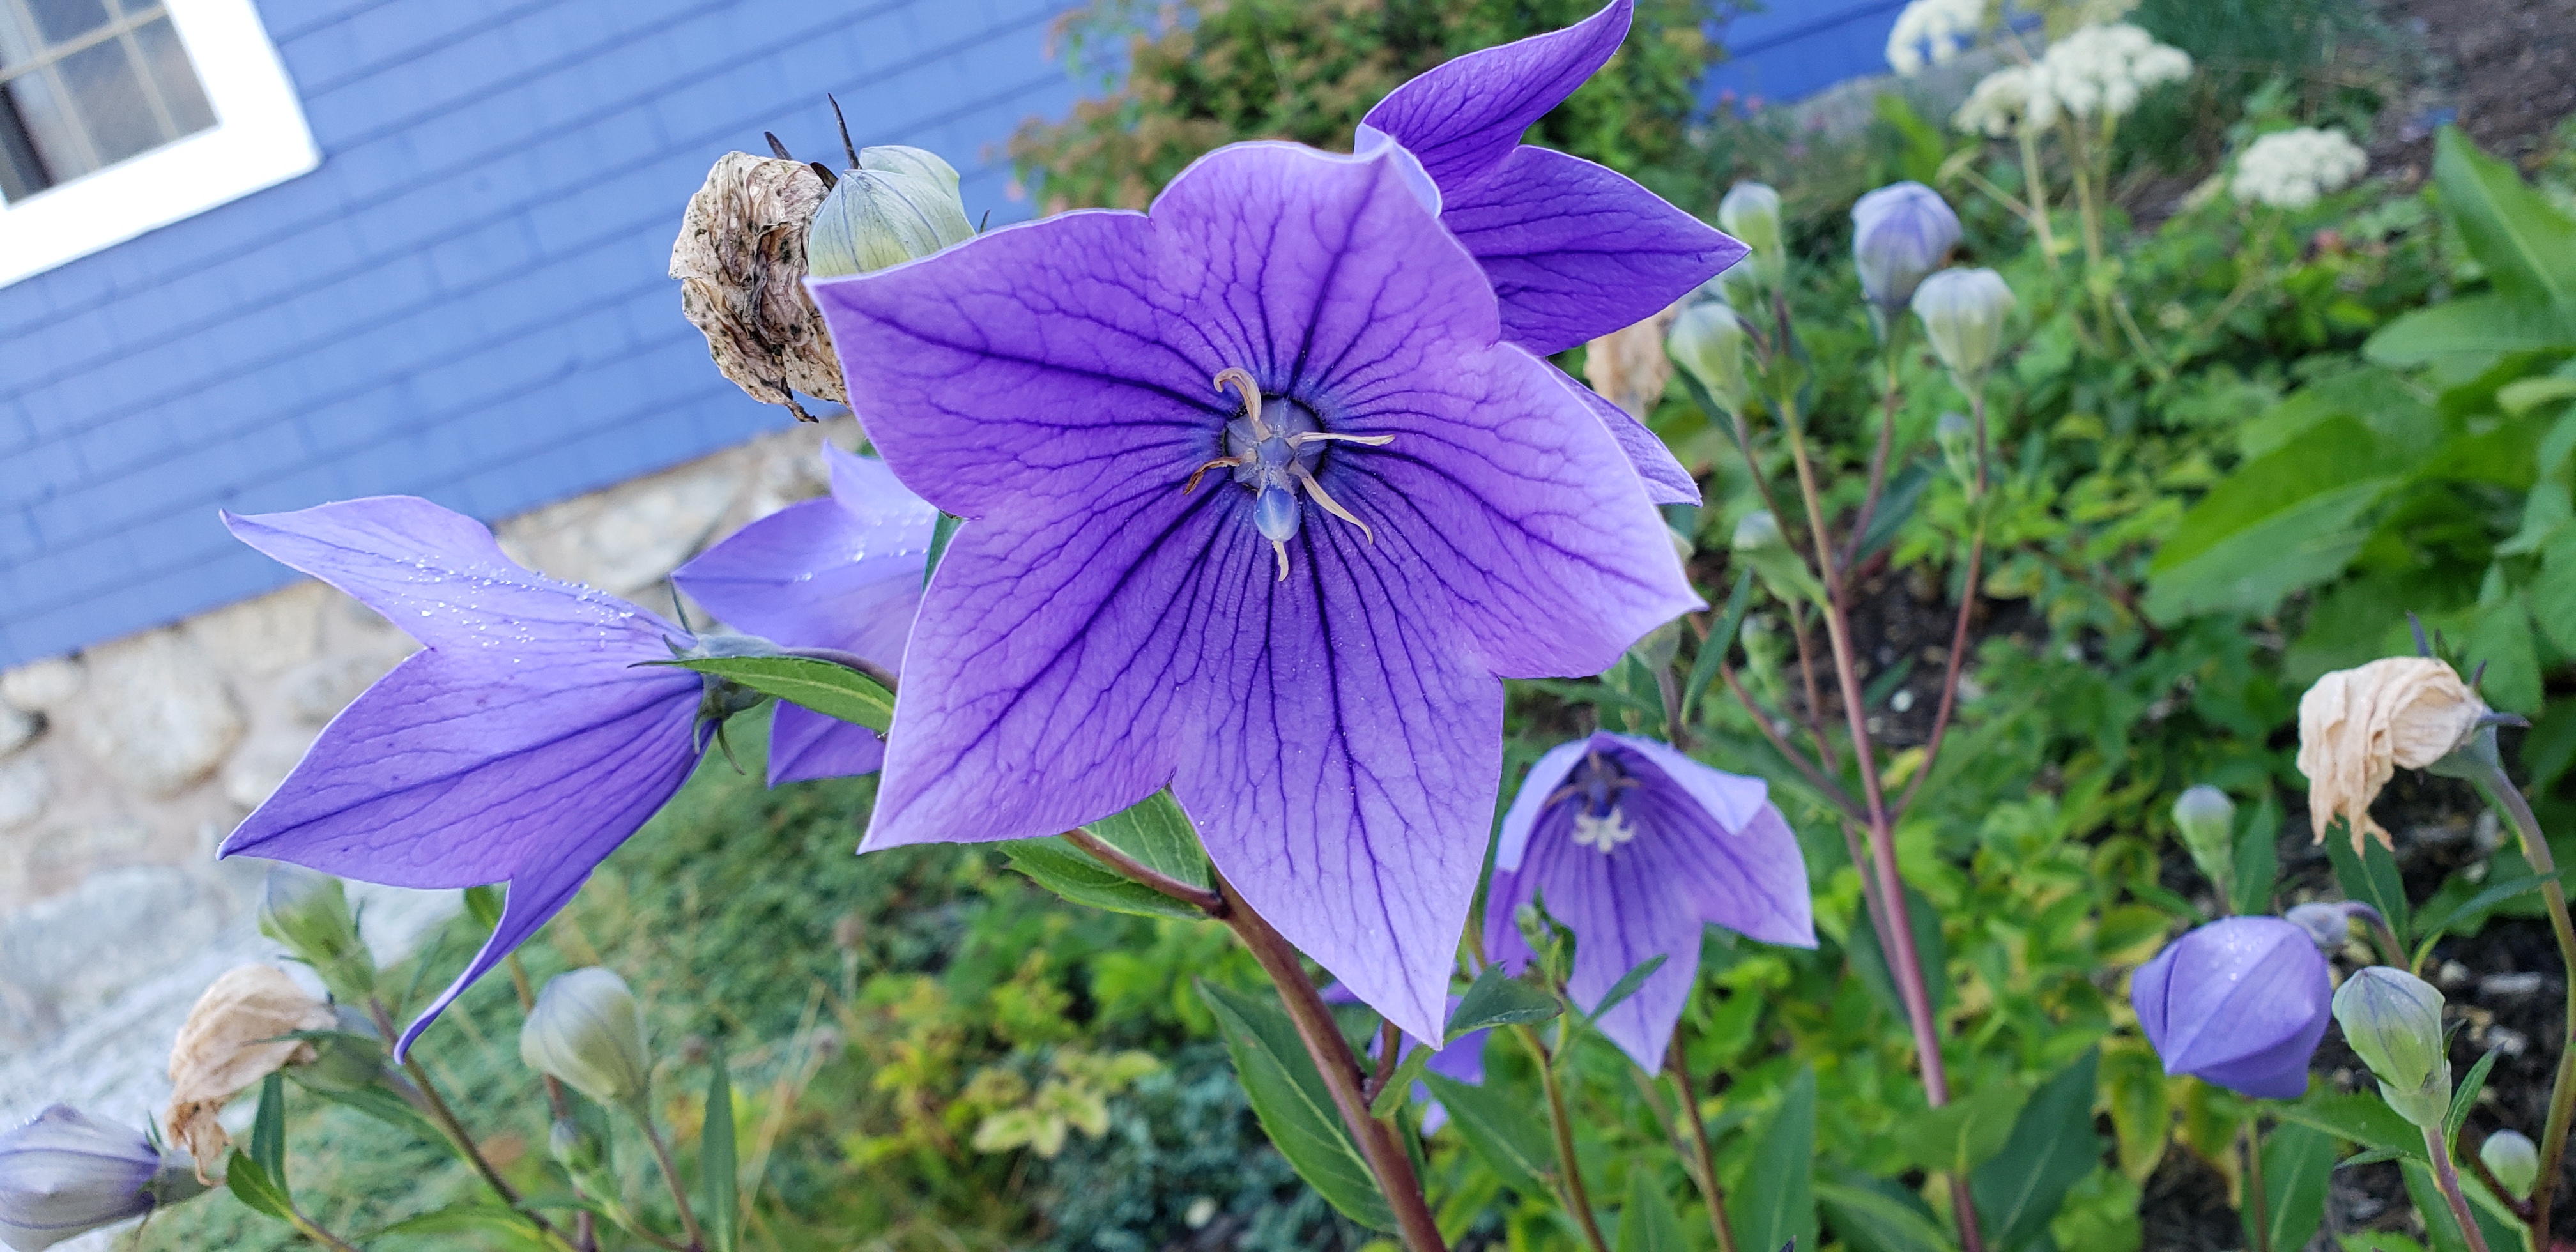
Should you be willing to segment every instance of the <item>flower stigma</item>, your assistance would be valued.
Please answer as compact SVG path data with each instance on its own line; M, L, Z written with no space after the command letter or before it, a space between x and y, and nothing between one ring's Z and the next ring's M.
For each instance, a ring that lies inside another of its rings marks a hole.
M1551 805L1571 800L1580 801L1573 816L1573 838L1578 846L1595 848L1607 856L1638 834L1620 804L1621 793L1641 785L1638 780L1630 776L1606 753L1588 752L1563 785L1548 798Z
M1246 370L1230 367L1214 377L1215 388L1221 393L1231 387L1243 397L1239 415L1225 424L1224 453L1196 468L1182 487L1186 495L1210 469L1231 468L1233 480L1254 493L1253 524L1275 550L1279 581L1288 578L1287 540L1298 534L1302 516L1296 493L1301 486L1325 512L1359 528L1372 545L1374 531L1329 494L1314 475L1329 441L1381 447L1393 441L1393 435L1362 436L1324 432L1313 413L1303 404L1282 397L1267 406L1259 386Z

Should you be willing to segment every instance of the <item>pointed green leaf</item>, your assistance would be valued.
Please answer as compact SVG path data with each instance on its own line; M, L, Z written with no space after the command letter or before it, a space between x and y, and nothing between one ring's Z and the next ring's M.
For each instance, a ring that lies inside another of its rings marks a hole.
M2487 269L2489 280L2500 295L2529 304L2576 305L2576 224L2527 183L2511 163L2482 153L2456 127L2446 126L2438 134L2434 170L2443 209L2457 226L2472 255Z
M2389 1161L2406 1159L2407 1154L2399 1150L2388 1148L2372 1148L2344 1159L2335 1166L2337 1170Z
M1683 719L1687 723L1703 694L1717 678L1719 670L1732 646L1750 605L1754 575L1748 566L1740 572L1726 602L1721 618L1701 643L1683 694Z
M1690 1252L1690 1246L1670 1199L1659 1184L1653 1169L1631 1166L1628 1196L1620 1214L1614 1252Z
M255 1211L279 1220L293 1220L292 1199L249 1154L237 1149L230 1154L225 1180L227 1188L237 1199Z
M1504 1025L1530 1024L1550 1019L1562 1013L1562 1005L1554 995L1523 980L1508 975L1500 964L1486 966L1464 994L1447 1027L1447 1041L1453 1041L1475 1030Z
M2490 1048L2457 1084L2444 1124L2445 1141L2455 1141L2461 1125L2487 1081L2501 1048Z
M1208 864L1191 820L1166 789L1127 809L1089 824L1085 829L1156 871L1191 886L1206 888L1209 884Z
M285 1096L283 1075L273 1072L264 1079L250 1137L250 1153L280 1193L292 1196L286 1168Z
M926 587L952 541L963 520L957 516L943 512L936 518L923 576L923 580Z
M2002 1149L1972 1173L1971 1190L1989 1245L1998 1252L2015 1252L2038 1245L2071 1189L2096 1167L2103 1148L2092 1126L2099 1048L2091 1049L2036 1090L2021 1111Z
M705 1194L704 1230L714 1245L714 1252L736 1252L740 1208L735 1120L727 1057L720 1043L711 1056L700 1152L700 1166Z
M1403 1059L1389 1078L1386 1086L1377 1093L1371 1104L1371 1115L1378 1117L1391 1117L1402 1106L1437 1050L1431 1047L1415 1046L1407 1051Z
M1917 1196L1879 1180L1856 1176L1845 1182L1818 1181L1814 1190L1822 1210L1837 1235L1856 1252L1950 1252L1954 1246L1928 1207Z
M417 1110L383 1087L371 1087L352 1090L305 1085L299 1078L298 1086L309 1093L353 1109L377 1120L402 1130L425 1142L444 1143L443 1137Z
M2372 363L2393 368L2424 365L2449 355L2561 350L2576 343L2576 315L2554 306L2531 304L2493 293L2458 297L2401 314L2370 336L2363 345L2364 357Z
M1365 1226L1390 1233L1397 1227L1366 1158L1352 1140L1323 1080L1286 1013L1276 1005L1199 980L1198 993L1216 1019L1244 1089L1265 1132L1296 1171L1342 1214Z
M2348 835L2340 828L2329 828L2325 842L2336 877L2347 898L2371 905L2385 918L2401 946L2409 943L2411 916L2401 877L2387 846L2375 837L2363 838L2364 849L2357 854Z
M2288 1123L2274 1127L2261 1144L2268 1240L2255 1245L2280 1250L2305 1248L2322 1224L2330 1177L2335 1166L2338 1147L2334 1135L2306 1126ZM2242 1215L2251 1236L2252 1218L2250 1210Z
M511 1209L488 1203L465 1202L426 1212L392 1223L368 1238L391 1236L482 1235L532 1241L540 1238L540 1231L527 1216Z
M1902 1022L1906 1014L1875 928L1864 905L1850 930L1846 953L1854 972L1891 1016ZM1909 924L1919 961L1926 974L1925 985L1937 1013L1945 1004L1948 979L1939 975L1947 968L1947 955L1938 910L1916 889L1909 885L1904 890Z
M680 668L716 676L815 712L883 732L891 725L894 694L871 677L838 663L802 656L768 655L680 658L647 664Z
M1586 1014L1586 1020L1594 1022L1633 995L1642 987L1643 983L1666 963L1669 955L1658 953L1630 969L1604 993L1597 1005Z
M2238 915L2260 915L2270 913L2279 873L2278 847L2282 829L2282 811L2278 801L2267 791L2261 803L2254 810L2239 834L2234 856L2233 881L2234 910Z
M1553 1152L1546 1129L1526 1104L1499 1091L1459 1082L1439 1073L1427 1073L1422 1077L1448 1114L1449 1126L1459 1131L1471 1150L1513 1190L1527 1196L1547 1195L1547 1179L1553 1167Z
M1803 1249L1816 1249L1818 1224L1812 1177L1814 1160L1817 1081L1813 1066L1806 1066L1792 1079L1757 1141L1753 1163L1742 1186L1729 1197L1730 1220L1742 1248L1769 1249L1792 1243Z
M2299 1101L2269 1104L2269 1110L2283 1121L2308 1126L2367 1149L2390 1151L2402 1156L2421 1157L2423 1146L2421 1132L2373 1094L2335 1092L2317 1086Z
M1013 867L1069 901L1119 912L1147 916L1198 919L1206 917L1203 911L1130 880L1060 837L1005 842L998 845Z

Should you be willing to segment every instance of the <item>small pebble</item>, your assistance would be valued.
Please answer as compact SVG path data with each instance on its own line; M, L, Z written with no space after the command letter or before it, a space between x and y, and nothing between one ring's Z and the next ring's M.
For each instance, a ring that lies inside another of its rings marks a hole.
M2537 972L2486 975L2478 980L2478 992L2481 997L2495 999L2520 997L2538 992L2543 986L2543 975Z
M2527 1051L2530 1043L2528 1035L2507 1027L2497 1026L2486 1031L2487 1043L2507 1057L2520 1057ZM2481 1092L2481 1101L2486 1102L2492 1099L2494 1092L2491 1087Z
M1911 690L1899 689L1889 699L1889 706L1892 711L1901 714L1908 712L1915 705L1915 696Z
M2454 988L2465 985L2470 981L2471 976L2469 970L2458 961L2446 961L2439 967L2436 982L2443 987Z

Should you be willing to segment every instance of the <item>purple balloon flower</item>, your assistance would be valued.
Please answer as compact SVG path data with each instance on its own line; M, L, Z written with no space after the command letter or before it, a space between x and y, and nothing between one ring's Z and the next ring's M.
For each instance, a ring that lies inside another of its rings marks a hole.
M1433 1038L1478 875L1499 767L1502 690L1496 676L1597 674L1649 629L1698 604L1636 475L1573 385L1503 337L1496 298L1476 262L1438 222L1435 191L1402 148L1344 157L1279 142L1221 148L1182 173L1145 213L1089 210L998 229L933 256L865 276L811 281L873 438L897 476L940 508L965 518L927 590L905 665L877 808L864 848L1045 836L1122 810L1167 785L1196 822L1215 865L1290 939L1407 1031Z
M54 1104L0 1137L0 1243L23 1252L37 1252L88 1232L149 1213L159 1205L186 1199L205 1190L195 1180L193 1163L183 1154L166 1155L139 1132L95 1118L68 1105Z
M289 861L339 876L419 889L510 883L500 924L465 970L401 1035L399 1054L469 985L562 908L599 864L677 791L699 760L698 721L734 711L693 671L640 665L697 643L691 633L613 596L530 572L505 556L483 524L415 497L375 497L268 515L223 515L236 538L355 597L426 645L372 686L330 723L282 785L230 835L220 851Z
M2189 1074L2252 1097L2291 1099L2305 1093L2309 1062L2331 1016L2332 989L2327 963L2304 928L2273 916L2230 917L2194 929L2162 950L2133 976L2132 1000L2142 1028L2170 1075Z
M1632 995L1599 1018L1599 1027L1643 1068L1658 1069L1695 979L1704 924L1716 923L1763 942L1814 947L1808 879L1800 849L1761 780L1718 771L1654 740L1603 732L1553 748L1534 766L1503 819L1486 906L1485 941L1489 956L1516 971L1535 958L1514 919L1518 907L1535 899L1576 937L1575 955L1567 989L1576 1005L1595 1006L1626 973L1659 954L1668 958Z
M822 448L832 488L829 498L795 504L750 524L674 572L673 581L726 624L790 647L839 649L897 673L920 598L937 510L903 487L881 461L854 455L828 443ZM872 773L883 763L884 743L874 731L782 701L775 704L768 768L769 784Z
M1939 267L1960 238L1961 226L1953 209L1932 188L1907 180L1879 188L1860 197L1853 209L1855 265L1867 297L1893 319L1903 312L1921 281Z
M1357 135L1361 152L1388 138L1413 152L1440 190L1442 220L1483 267L1500 301L1504 337L1545 355L1580 344L1652 316L1746 254L1746 246L1671 205L1624 175L1565 153L1520 143L1521 136L1611 59L1629 30L1634 0L1613 0L1595 15L1569 28L1464 55L1426 72L1394 90L1366 115ZM1596 412L1628 452L1657 503L1698 503L1697 485L1650 430L1615 405L1594 398Z

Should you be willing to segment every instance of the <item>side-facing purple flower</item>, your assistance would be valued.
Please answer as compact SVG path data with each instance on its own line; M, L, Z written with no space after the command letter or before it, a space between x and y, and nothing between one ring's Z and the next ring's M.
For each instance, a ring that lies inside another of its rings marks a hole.
M1441 191L1441 220L1479 261L1500 300L1504 336L1544 356L1586 342L1656 314L1745 255L1746 246L1667 202L1620 173L1562 152L1520 143L1522 136L1612 58L1629 31L1634 0L1616 0L1572 27L1463 55L1402 84L1368 112L1358 132L1361 152L1389 138L1413 152ZM1595 411L1627 450L1657 503L1698 503L1697 485L1652 432L1615 405L1598 400Z
M415 888L449 888L509 882L502 920L464 972L402 1033L398 1054L462 991L564 906L597 866L676 792L700 759L698 721L739 711L696 673L649 665L697 642L689 632L616 597L531 572L507 558L483 524L416 497L374 497L275 514L223 517L241 541L360 600L426 646L382 678L332 721L279 788L232 833L219 852L289 861L342 877Z
M822 447L832 489L828 498L795 504L750 524L672 573L673 581L726 624L790 647L842 650L897 673L920 597L937 510L903 487L881 461L860 457L827 443ZM773 715L768 768L769 784L866 774L881 767L885 744L874 731L780 700Z
M2308 1085L2308 1064L2331 1016L2332 989L2327 965L2307 930L2296 924L2269 916L2229 917L2194 929L2162 950L2132 976L2132 1001L2142 1029L2170 1075L2189 1074L2249 1096L2288 1099L2300 1096Z
M1599 1019L1600 1028L1644 1069L1658 1069L1695 980L1704 926L1713 922L1760 941L1803 947L1815 946L1807 875L1798 843L1758 779L1714 770L1655 740L1603 732L1553 748L1535 765L1503 818L1486 906L1485 941L1488 955L1517 971L1535 957L1514 919L1518 907L1535 899L1576 937L1567 991L1578 1006L1595 1006L1624 975L1658 954L1668 958L1634 993Z
M1354 158L1276 142L1222 148L1181 173L1146 213L1089 210L998 229L936 255L870 275L811 281L876 445L907 486L964 519L927 590L906 660L876 814L863 847L1045 836L1122 810L1167 785L1197 824L1216 867L1292 941L1408 1032L1436 1038L1457 943L1474 893L1500 761L1502 676L1598 673L1652 627L1695 605L1664 526L1614 441L1568 381L1504 336L1485 275L1437 219L1437 199L1410 155L1391 145Z
M206 1188L196 1181L194 1164L185 1153L164 1153L140 1132L95 1118L69 1105L54 1104L0 1137L0 1243L17 1252L36 1252L88 1232L149 1213L156 1207L201 1194Z
M1933 190L1917 182L1903 181L1873 190L1859 198L1852 211L1855 264L1866 296L1891 323L1903 313L1920 283L1942 264L1961 236L1961 227L1954 210Z

